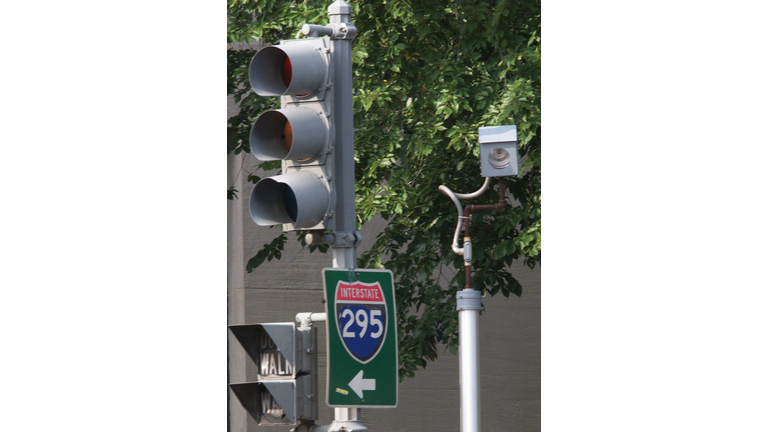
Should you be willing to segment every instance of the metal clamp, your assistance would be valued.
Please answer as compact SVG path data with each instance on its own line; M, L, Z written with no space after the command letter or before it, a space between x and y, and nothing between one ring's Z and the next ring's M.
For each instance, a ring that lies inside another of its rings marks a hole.
M334 242L330 245L335 248L340 248L359 247L362 240L362 237L360 233L356 231L352 232L343 231L337 232L330 233L334 238Z
M472 246L471 241L469 237L465 237L463 247L462 249L465 266L469 266L471 265L472 257Z
M360 232L356 231L353 232L339 231L328 233L324 233L321 231L312 231L307 234L306 239L310 244L319 245L329 245L336 248L360 247L362 240L362 236Z
M357 29L353 23L332 23L328 25L332 28L331 39L350 40L355 38L357 33Z
M473 289L465 289L456 293L457 302L457 311L466 310L482 310L481 292Z
M325 322L327 318L327 313L298 313L295 318L296 323L302 328L312 327L312 323L319 322Z

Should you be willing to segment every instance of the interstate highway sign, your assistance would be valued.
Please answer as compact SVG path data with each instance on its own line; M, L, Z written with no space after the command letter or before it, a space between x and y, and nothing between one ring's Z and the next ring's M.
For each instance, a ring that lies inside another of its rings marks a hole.
M396 408L398 389L397 323L395 307L393 275L391 271L362 269L351 270L325 268L323 272L327 318L328 373L327 380L327 402L328 406Z

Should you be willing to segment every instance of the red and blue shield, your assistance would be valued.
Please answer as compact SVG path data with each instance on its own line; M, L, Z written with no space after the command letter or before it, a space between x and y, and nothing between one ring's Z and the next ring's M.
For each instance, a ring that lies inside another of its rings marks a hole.
M381 348L386 335L388 325L386 304L381 286L377 283L348 282L338 281L335 294L336 318L337 328L344 346L352 357L364 364L375 358Z

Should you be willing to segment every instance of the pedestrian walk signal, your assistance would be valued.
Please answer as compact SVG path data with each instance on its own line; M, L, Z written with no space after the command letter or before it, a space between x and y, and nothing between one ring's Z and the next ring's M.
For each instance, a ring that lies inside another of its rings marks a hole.
M303 420L316 420L318 416L317 395L317 330L312 327L298 327L293 323L269 323L267 324L229 325L230 330L248 355L256 364L256 375L255 380L228 385L247 412L256 420L258 425L297 425Z

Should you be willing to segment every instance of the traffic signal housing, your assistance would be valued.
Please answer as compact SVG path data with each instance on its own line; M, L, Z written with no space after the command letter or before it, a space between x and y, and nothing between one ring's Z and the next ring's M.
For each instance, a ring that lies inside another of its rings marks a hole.
M252 126L249 139L252 154L261 161L281 161L282 174L259 180L251 193L250 210L252 218L260 226L283 224L284 231L334 229L333 214L335 195L333 180L333 92L329 91L332 81L332 71L330 41L327 36L281 41L280 45L266 47L256 53L249 66L249 80L254 91L261 96L281 96L281 108L262 113Z
M229 386L247 412L256 420L259 426L298 425L302 420L313 421L318 419L317 388L317 330L313 327L298 327L293 323L266 323L262 324L230 325L230 330L248 355L255 363L258 371L256 381L229 384Z

